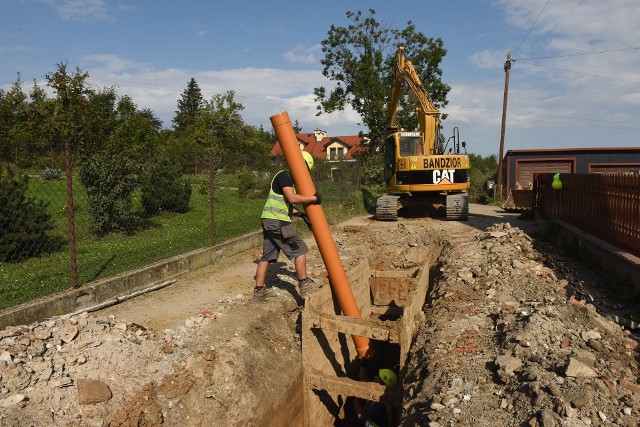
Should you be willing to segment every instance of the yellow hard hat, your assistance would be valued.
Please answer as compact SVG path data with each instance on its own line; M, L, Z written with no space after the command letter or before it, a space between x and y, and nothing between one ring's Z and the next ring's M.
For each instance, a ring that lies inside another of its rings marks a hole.
M302 151L302 154L305 161L310 171L313 168L314 164L314 159L311 153L310 153L306 151Z
M397 376L393 370L389 369L380 369L378 374L380 378L387 387L393 387L397 386L398 380Z

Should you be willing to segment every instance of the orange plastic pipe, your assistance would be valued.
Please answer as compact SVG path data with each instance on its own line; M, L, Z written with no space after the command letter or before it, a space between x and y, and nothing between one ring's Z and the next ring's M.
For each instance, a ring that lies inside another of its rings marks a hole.
M321 205L311 204L304 206L305 211L312 224L313 234L328 273L330 283L343 315L351 317L360 318L361 316L334 241ZM296 186L296 191L300 194L310 196L316 194L316 190L304 160L292 125L286 111L270 117L271 122ZM357 354L359 358L369 357L369 337L352 336Z

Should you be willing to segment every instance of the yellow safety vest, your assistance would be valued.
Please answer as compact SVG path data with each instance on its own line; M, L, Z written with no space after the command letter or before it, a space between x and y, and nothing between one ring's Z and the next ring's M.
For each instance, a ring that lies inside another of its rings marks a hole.
M289 215L289 205L283 195L275 193L273 189L273 184L276 176L285 170L283 170L274 175L271 182L269 194L261 215L261 218L278 220L287 222L291 222L291 219Z

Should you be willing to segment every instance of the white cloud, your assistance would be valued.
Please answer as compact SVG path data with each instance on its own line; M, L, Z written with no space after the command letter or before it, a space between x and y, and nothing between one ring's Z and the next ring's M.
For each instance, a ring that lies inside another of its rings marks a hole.
M26 52L31 53L36 52L36 49L31 46L23 46L17 45L15 46L0 46L0 54L7 53L22 53Z
M235 99L244 105L243 118L249 124L269 128L271 115L287 111L292 120L298 120L305 131L321 128L332 135L353 135L364 129L357 126L360 121L359 115L350 109L343 112L316 116L316 106L313 88L323 85L327 87L327 82L319 70L293 70L269 68L248 68L213 71L195 71L183 69L171 69L157 70L145 64L139 64L115 55L95 55L86 57L80 67L88 72L90 77L89 82L97 88L115 86L120 95L129 95L140 109L151 108L163 122L165 127L170 127L177 103L189 80L195 78L205 98L231 90L235 91Z
M486 49L481 51L473 53L469 58L471 64L483 69L502 69L506 60L506 55L504 51L490 50Z
M288 61L294 63L305 63L303 64L319 63L320 59L316 54L317 52L321 50L320 44L309 47L302 44L298 44L292 48L294 49L288 51L283 54L283 58Z
M45 0L43 1L55 9L62 19L72 21L83 21L98 20L111 22L115 22L116 18L110 13L111 9L105 0ZM123 6L117 10L129 10L129 7Z

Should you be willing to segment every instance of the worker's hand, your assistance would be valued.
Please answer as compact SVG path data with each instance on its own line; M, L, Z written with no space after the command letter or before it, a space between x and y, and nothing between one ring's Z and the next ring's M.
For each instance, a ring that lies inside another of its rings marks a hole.
M304 213L300 213L300 216L307 226L310 231L312 231L312 224L310 220L306 214Z
M316 204L320 205L321 203L321 197L319 193L317 191L314 196L316 197L316 201L313 203Z

